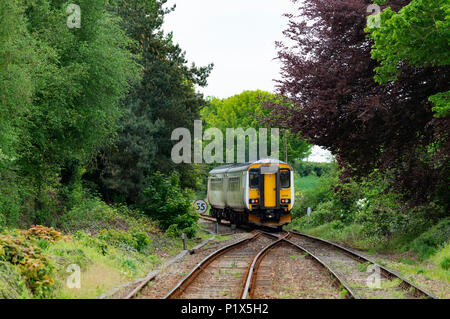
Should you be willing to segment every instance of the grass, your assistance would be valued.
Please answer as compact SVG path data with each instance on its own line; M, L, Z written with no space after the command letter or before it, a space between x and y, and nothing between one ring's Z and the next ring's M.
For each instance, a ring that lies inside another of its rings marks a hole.
M426 255L420 254L423 249L417 249L423 241L421 235L417 235L411 239L409 234L386 241L376 238L368 238L363 236L360 225L350 224L339 230L333 229L331 222L317 227L303 228L296 227L294 222L290 227L308 234L343 244L353 248L366 250L369 254L376 255L375 261L381 265L397 271L405 277L418 284L423 286L439 297L444 298L449 298L448 283L450 283L450 242L433 248L433 253ZM367 268L366 264L361 264L357 267L359 271L365 271ZM415 241L415 245L406 245L407 239L411 242ZM429 237L432 231L427 231L424 237ZM410 250L404 248L412 246Z
M359 273L360 272L367 272L368 267L372 264L368 262L364 263L360 263L357 265Z
M90 299L95 298L121 285L143 277L163 264L164 259L179 253L183 248L183 242L181 238L171 237L158 229L154 222L144 216L122 209L111 208L95 201L91 206L72 212L75 221L66 217L64 224L66 233L72 234L63 240L59 240L54 243L44 240L37 240L36 245L40 247L53 266L51 277L54 281L53 289L49 297L57 299ZM0 262L0 298L29 299L35 298L27 286L25 280L16 266L9 263ZM140 236L147 234L149 240L141 250L130 244L130 239L137 230L143 231ZM211 238L211 234L200 229L194 238L187 240L188 249L191 249L206 239ZM79 279L80 287L71 287L67 284L71 278ZM117 237L102 237L102 229L106 229ZM219 241L226 240L230 237L218 237ZM80 215L87 220L78 221Z
M294 183L296 191L301 190L303 191L308 190L314 189L319 183L320 182L320 178L314 175L310 175L305 177L300 177L299 175L295 174L294 179Z
M296 226L294 221L288 228L295 230L318 237L329 240L345 244L349 246L361 248L366 249L373 248L374 241L362 238L361 233L361 226L356 224L349 225L341 229L335 229L331 223L324 224L320 226L308 228L301 228Z
M216 235L215 240L215 241L220 242L229 240L231 237L232 236L228 236Z
M81 299L88 299L95 298L100 295L123 283L142 277L161 264L162 260L158 255L152 254L147 251L143 254L136 251L119 249L114 247L109 248L108 253L104 254L96 247L89 247L85 242L75 239L68 242L64 241L60 241L55 244L48 247L45 251L55 262L56 268L54 297L60 299L74 298ZM69 288L66 283L71 273L67 271L69 266L75 264L81 268L80 276L81 282L80 288Z

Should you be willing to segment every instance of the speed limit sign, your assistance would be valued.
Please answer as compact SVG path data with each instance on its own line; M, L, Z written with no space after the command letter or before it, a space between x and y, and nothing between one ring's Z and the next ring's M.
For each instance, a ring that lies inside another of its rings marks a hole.
M202 214L206 213L208 206L208 205L204 200L200 199L195 201L194 202L193 204L197 213Z

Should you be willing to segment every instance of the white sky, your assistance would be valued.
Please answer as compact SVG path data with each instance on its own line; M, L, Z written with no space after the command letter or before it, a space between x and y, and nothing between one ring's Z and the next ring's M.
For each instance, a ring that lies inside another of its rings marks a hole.
M204 66L210 63L214 63L214 68L208 80L208 87L198 89L207 96L214 96L220 98L225 98L240 93L245 90L254 90L258 89L272 92L276 89L274 79L279 79L280 65L278 61L274 60L277 54L274 42L285 39L282 33L286 28L288 21L282 14L296 12L297 5L293 4L290 0L169 0L167 6L177 5L175 11L167 15L163 28L167 32L173 31L175 42L180 44L181 48L186 51L186 56L189 62L194 62L199 66ZM315 147L309 159L313 161L324 161L327 154Z
M245 90L261 89L274 92L274 79L279 77L279 63L273 60L277 53L274 42L283 39L282 31L286 28L288 19L281 15L295 10L295 5L289 0L169 0L167 5L177 4L176 10L166 16L164 28L166 32L174 31L174 39L187 53L188 60L199 65L206 65L212 62L215 66L209 79L207 88L199 90L207 96L212 96L224 98L240 93Z

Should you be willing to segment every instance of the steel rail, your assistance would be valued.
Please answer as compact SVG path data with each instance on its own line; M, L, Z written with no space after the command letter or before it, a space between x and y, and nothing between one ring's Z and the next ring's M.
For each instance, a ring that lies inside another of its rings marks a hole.
M135 297L149 282L154 280L156 278L157 274L154 274L146 278L131 292L126 296L122 299L131 299Z
M401 284L400 285L403 289L408 290L413 289L413 295L418 298L439 299L429 292L417 286L405 278L395 271L387 268L379 264L370 258L366 257L355 251L349 248L347 248L337 243L295 231L291 231L291 233L297 236L303 237L313 241L323 243L337 249L359 262L368 262L374 265L380 269L382 275L386 278L390 280L397 278L401 280Z
M216 259L225 253L255 239L261 235L266 235L261 232L257 232L252 236L248 237L226 246L214 252L205 258L198 264L182 279L178 282L176 286L169 291L162 299L171 299L176 297L180 295L203 270L211 263Z
M240 295L240 299L247 299L248 294L252 289L250 288L254 287L254 282L256 278L255 275L258 269L260 263L264 257L271 249L277 245L282 242L283 238L289 237L290 235L288 232L284 237L280 238L278 236L270 234L270 235L278 239L271 243L262 249L254 258L247 272L246 277L245 275L246 280L244 280L245 284L242 289Z
M251 268L247 276L246 284L240 296L241 299L253 298L253 294L258 270L260 264L269 251L278 245L282 244L284 242L300 250L305 253L310 257L322 267L326 269L334 278L334 283L337 288L341 288L342 286L350 293L346 297L350 299L354 299L357 298L355 292L351 289L349 285L340 275L335 272L325 263L312 253L303 247L287 239L292 235L289 231L285 236L280 238L275 242L270 244L261 250L258 254L254 259L252 263Z

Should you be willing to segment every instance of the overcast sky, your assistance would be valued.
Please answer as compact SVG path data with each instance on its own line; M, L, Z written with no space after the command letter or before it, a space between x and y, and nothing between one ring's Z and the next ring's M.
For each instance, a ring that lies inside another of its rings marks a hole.
M209 79L208 87L200 90L207 95L223 98L238 94L245 90L260 89L270 91L274 91L274 84L273 79L279 78L279 62L272 60L277 56L274 42L283 38L282 31L287 27L287 20L282 13L292 12L295 7L290 0L169 0L168 5L177 4L176 10L167 16L164 27L165 31L174 31L174 38L187 53L188 60L199 65L215 64L214 69Z
M164 28L166 32L173 31L175 42L179 43L182 49L186 51L186 56L189 61L201 66L214 62L214 68L208 80L208 87L198 89L207 96L214 96L220 98L225 98L249 90L259 89L274 92L275 88L274 79L279 79L280 65L278 61L274 60L277 54L274 41L284 40L282 33L286 28L288 20L282 14L296 11L296 5L289 0L169 0L167 6L177 5L176 10L166 17ZM327 155L316 148L309 160L324 161Z

